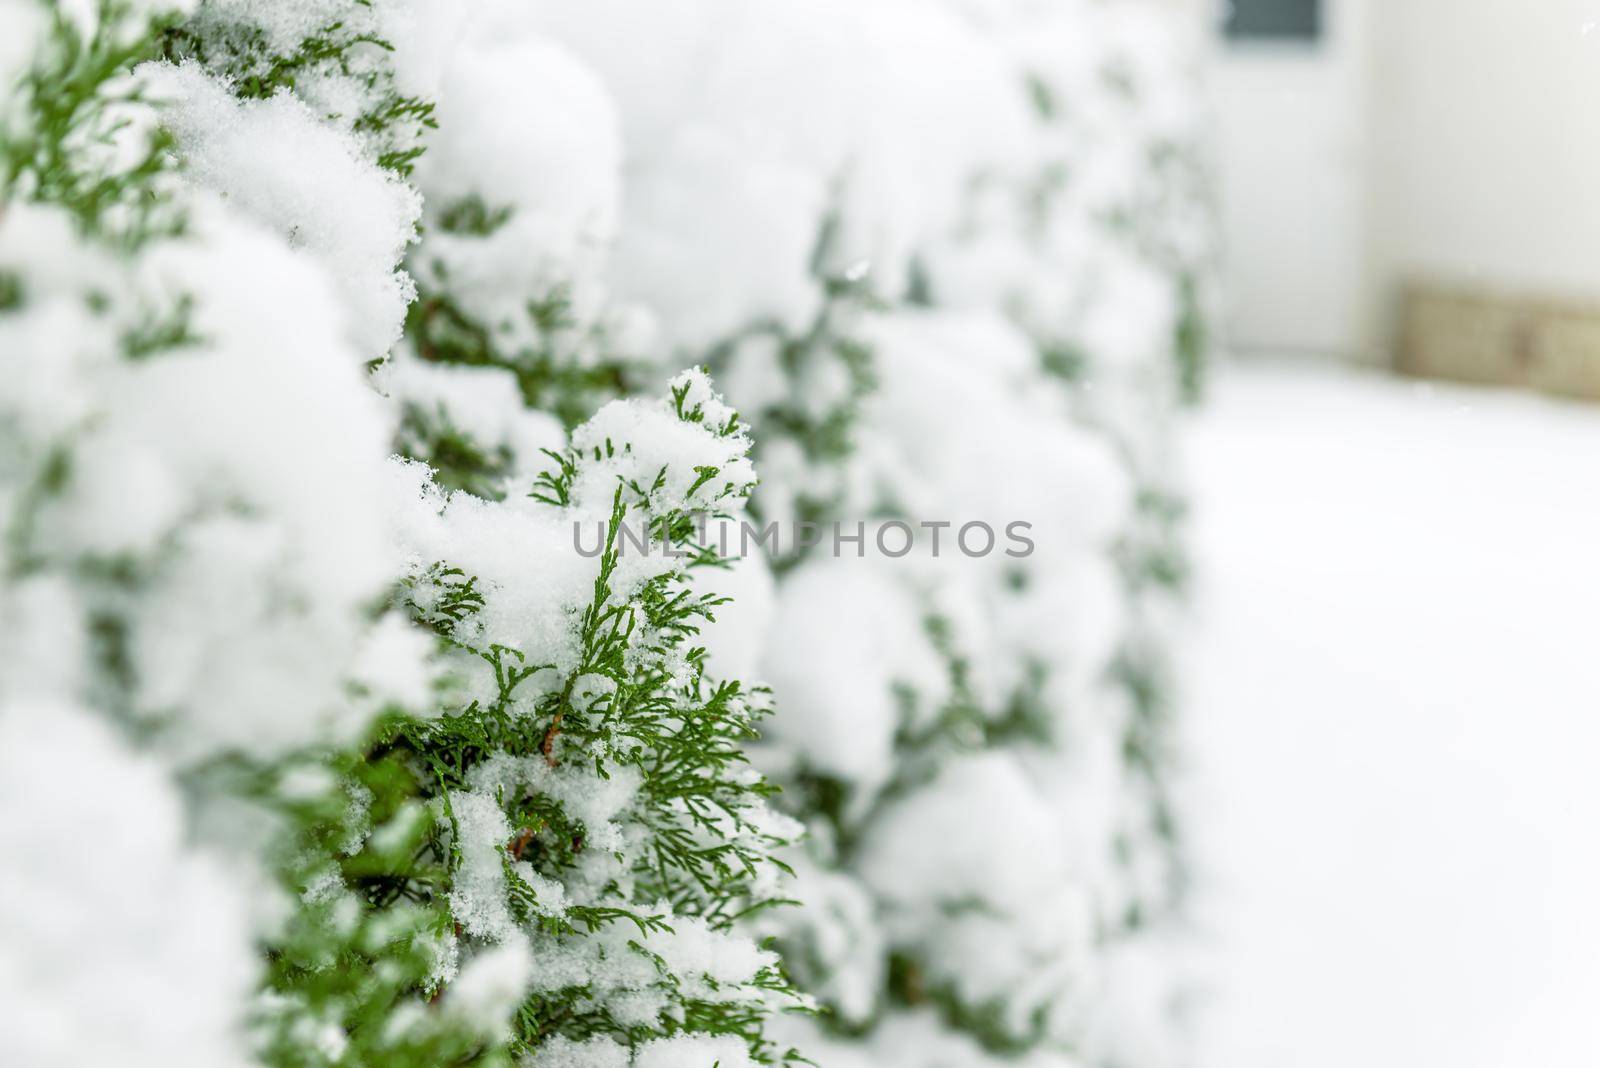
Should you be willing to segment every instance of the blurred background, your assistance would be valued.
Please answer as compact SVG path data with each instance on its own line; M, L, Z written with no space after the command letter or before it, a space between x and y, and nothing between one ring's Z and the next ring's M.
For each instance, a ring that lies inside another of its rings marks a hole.
M1600 1065L1600 861L1597 850L1600 552L1600 2L1580 0L1234 0L1209 53L1225 251L1225 316L1231 353L1188 431L1198 569L1197 632L1188 673L1200 926L1219 963L1199 1024L1206 1068L1361 1065L1554 1066Z
M1235 0L1212 55L1219 161L1229 259L1229 324L1234 345L1243 351L1321 353L1385 363L1402 354L1420 360L1440 343L1437 337L1413 335L1408 353L1406 323L1439 331L1467 326L1473 308L1446 315L1438 303L1479 301L1476 314L1527 312L1532 333L1552 328L1544 319L1593 315L1600 295L1600 201L1600 139L1593 136L1595 100L1600 99L1600 5L1591 0L1550 0L1528 5L1494 0ZM1460 373L1515 378L1515 366L1492 367L1487 352L1438 356ZM1576 371L1566 388L1595 396L1600 375L1579 383ZM1433 315L1417 323L1418 304L1430 302ZM1559 368L1520 371L1552 378ZM1537 347L1538 336L1508 339Z

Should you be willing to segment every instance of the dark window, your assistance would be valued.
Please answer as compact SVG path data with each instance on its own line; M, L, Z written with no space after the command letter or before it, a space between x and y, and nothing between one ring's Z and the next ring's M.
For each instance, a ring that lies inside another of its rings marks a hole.
M1231 10L1225 31L1231 39L1269 39L1315 41L1321 34L1321 0L1230 0Z

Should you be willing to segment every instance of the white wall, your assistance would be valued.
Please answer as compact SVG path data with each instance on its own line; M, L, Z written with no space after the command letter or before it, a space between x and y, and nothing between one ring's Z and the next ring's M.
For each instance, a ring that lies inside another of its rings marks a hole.
M1382 0L1372 12L1371 328L1384 337L1396 284L1417 276L1600 299L1600 3L1595 0Z
M1345 353L1361 344L1366 286L1366 55L1362 0L1326 0L1324 39L1315 45L1218 41L1209 73L1216 109L1229 340L1238 349Z
M1325 0L1332 37L1319 51L1218 46L1211 73L1217 104L1224 235L1228 266L1231 337L1237 348L1321 352L1383 359L1389 354L1399 286L1414 278L1483 285L1518 292L1600 299L1600 0Z

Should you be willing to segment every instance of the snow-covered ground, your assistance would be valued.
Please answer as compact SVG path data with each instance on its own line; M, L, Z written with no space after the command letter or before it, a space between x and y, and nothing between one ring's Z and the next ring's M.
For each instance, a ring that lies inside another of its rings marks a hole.
M1224 372L1209 408L1189 431L1200 575L1189 699L1195 799L1190 821L1201 860L1199 909L1216 987L1199 1012L1204 1068L1592 1068L1600 1063L1600 410L1506 394L1426 385L1327 369L1244 366Z

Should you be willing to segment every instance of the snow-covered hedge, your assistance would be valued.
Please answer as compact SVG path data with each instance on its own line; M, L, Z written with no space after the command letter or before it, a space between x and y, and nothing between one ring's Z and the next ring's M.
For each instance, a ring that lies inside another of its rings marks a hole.
M1182 882L1168 788L1164 615L1183 574L1166 430L1173 407L1196 389L1210 276L1190 59L1194 14L1162 0L762 0L447 3L443 0L0 0L0 626L0 850L28 860L0 874L1 1061L26 1064L523 1065L533 1068L730 1068L806 1056L821 1064L1162 1063L1174 973L1161 949ZM781 531L777 553L728 548L744 522ZM981 523L1003 540L972 552Z
M1159 1063L1166 1056L1174 978L1159 949L1183 882L1171 805L1165 622L1183 567L1167 433L1174 408L1198 389L1209 281L1209 238L1194 80L1201 11L1167 3L898 2L683 0L639 6L605 1L547 7L547 31L599 75L621 115L623 221L610 251L613 298L646 308L672 361L704 360L753 426L763 478L754 506L764 519L823 524L822 547L781 554L761 670L778 702L758 758L811 833L793 856L801 908L767 916L796 978L828 1007L795 1041L824 1064L975 1064L980 1055L1075 1054L1091 1062ZM963 527L977 521L998 532L1029 523L1032 553L968 555ZM901 544L897 521L917 529L915 549L899 558L877 547Z

